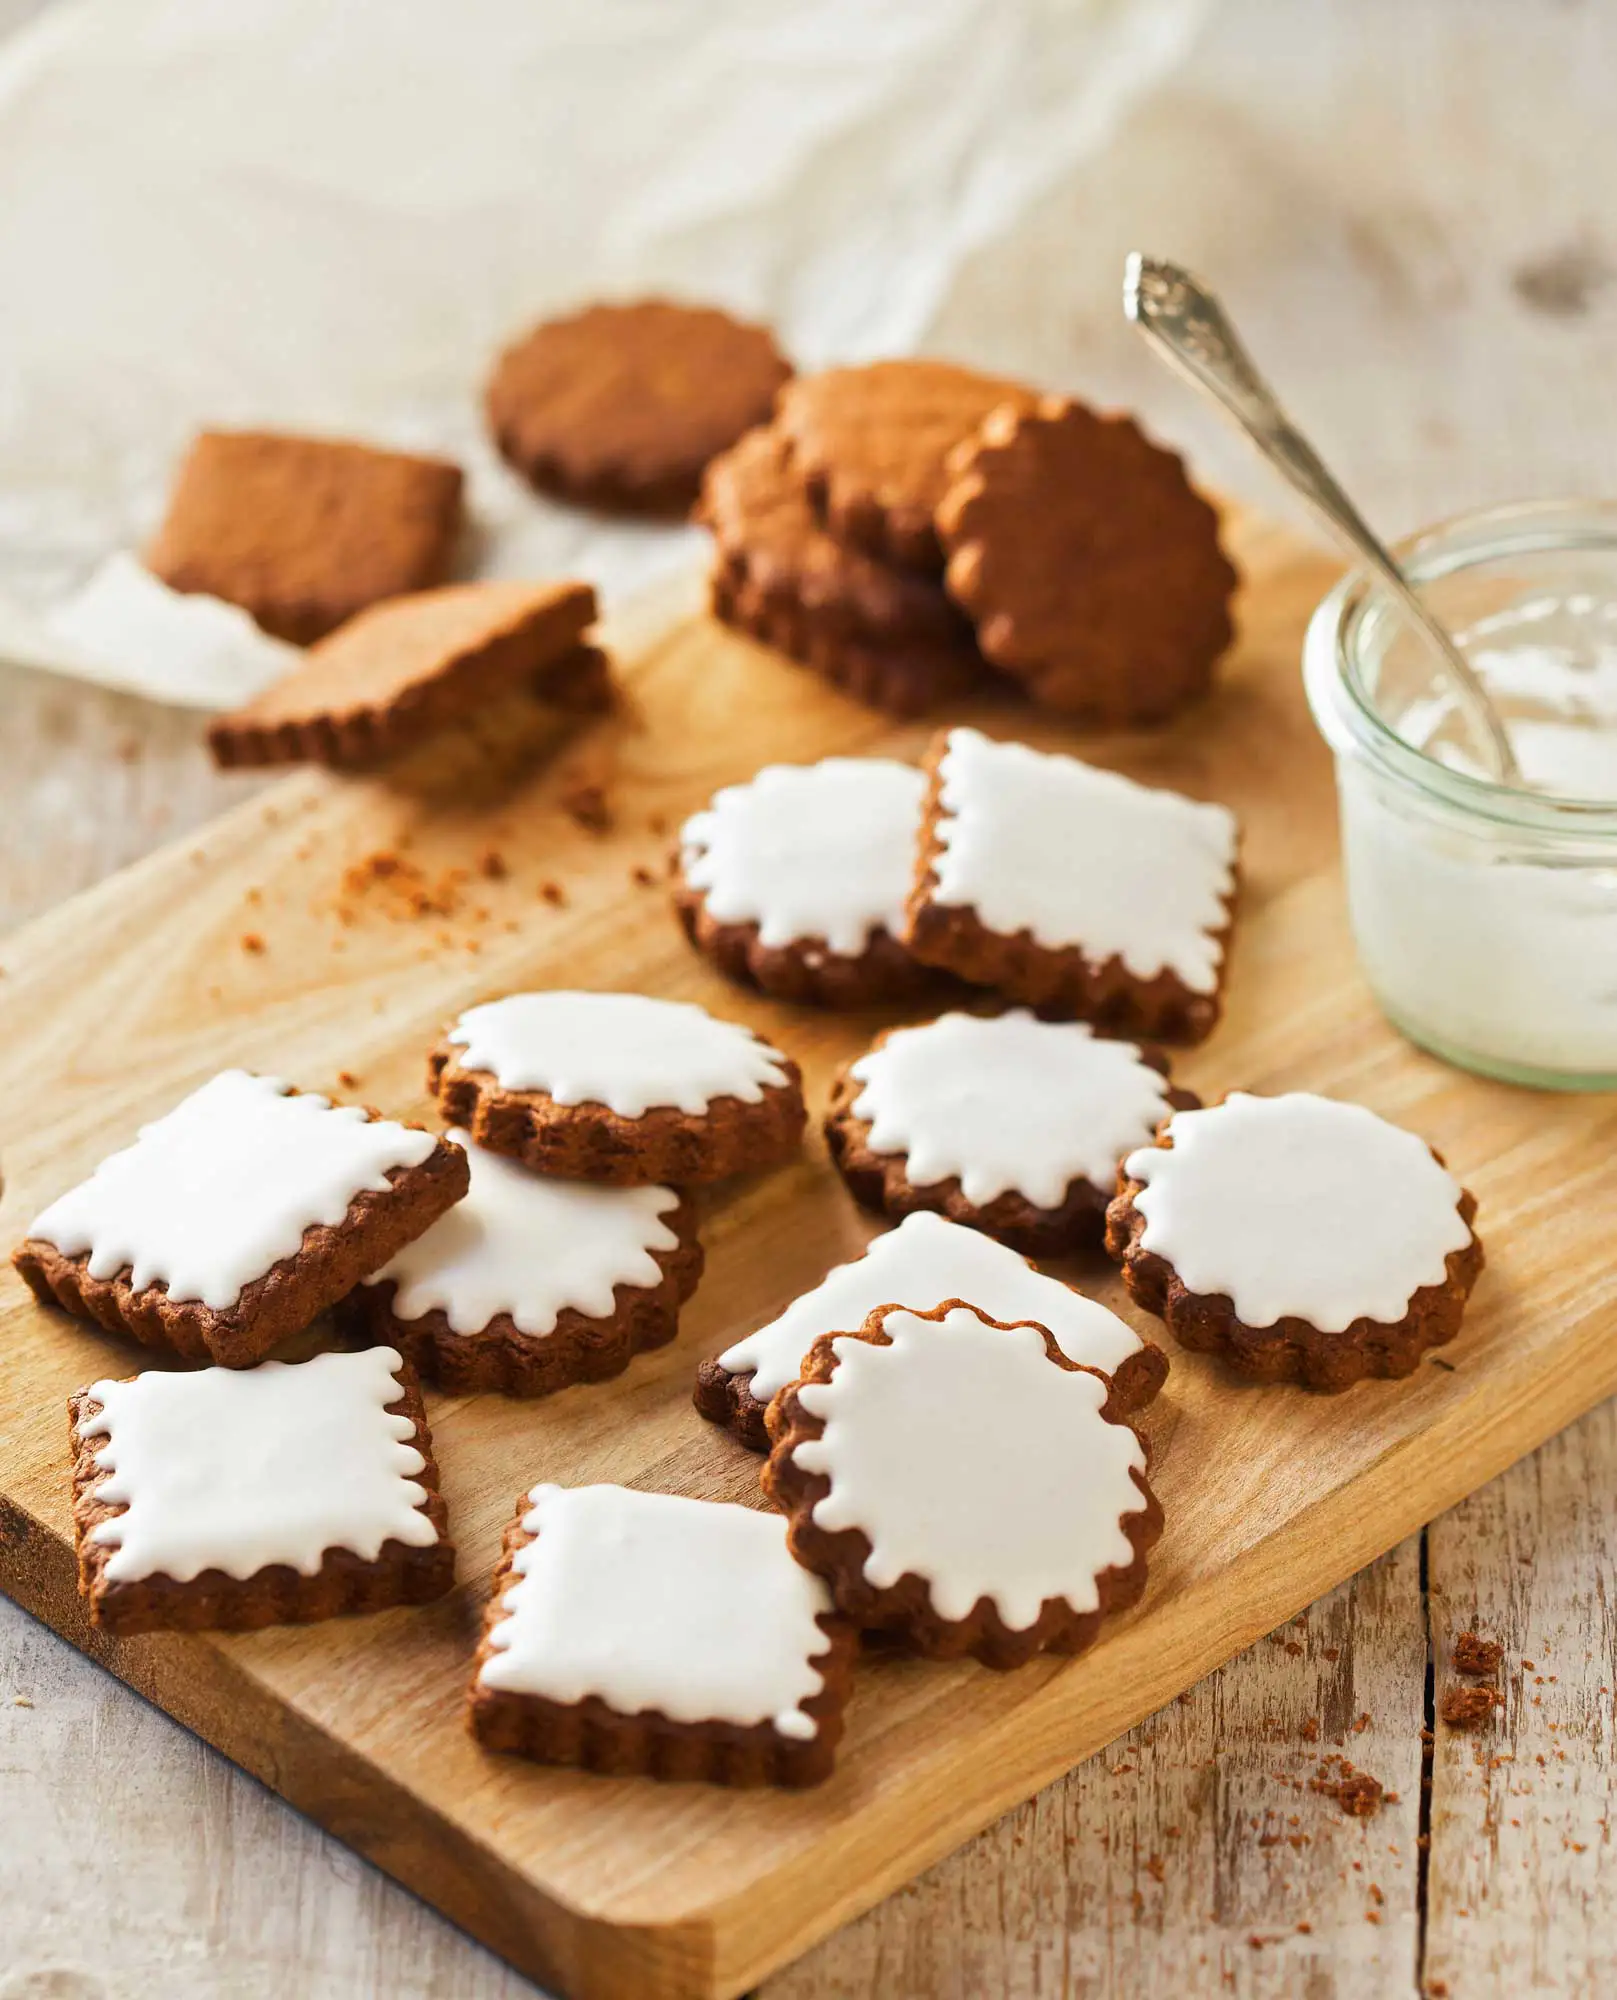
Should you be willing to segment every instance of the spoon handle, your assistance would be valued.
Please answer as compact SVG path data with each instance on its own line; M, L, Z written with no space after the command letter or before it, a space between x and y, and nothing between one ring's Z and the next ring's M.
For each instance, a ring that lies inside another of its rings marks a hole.
M1521 782L1508 736L1480 680L1450 634L1436 619L1308 441L1292 423L1246 351L1217 298L1183 268L1132 253L1125 268L1125 314L1176 369L1211 394L1290 484L1379 580L1443 657L1459 703L1488 751L1491 775L1508 784Z

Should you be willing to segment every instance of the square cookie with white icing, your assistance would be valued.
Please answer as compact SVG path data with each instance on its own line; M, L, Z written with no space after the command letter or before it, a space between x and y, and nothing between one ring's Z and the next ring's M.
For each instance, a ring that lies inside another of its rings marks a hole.
M1219 1356L1244 1379L1339 1391L1364 1378L1408 1376L1426 1351L1454 1338L1485 1257L1473 1225L1477 1205L1424 1140L1359 1105L1301 1092L1268 1097L1237 1092L1213 1107L1177 1113L1124 1163L1108 1219L1107 1245L1135 1302L1163 1319L1183 1347Z
M1166 1056L1131 1042L1100 1037L1083 1022L1042 1020L1025 1008L992 1017L952 1012L927 1023L885 1031L835 1078L824 1129L831 1156L857 1201L895 1218L928 1208L1037 1257L1099 1247L1121 1159L1152 1138L1163 1117L1200 1100L1171 1084Z
M892 1300L970 1297L983 1311L1005 1321L1033 1319L1050 1330L1067 1359L1110 1376L1119 1409L1138 1410L1153 1399L1167 1375L1167 1357L1107 1307L1039 1270L1014 1250L984 1234L929 1211L917 1211L892 1229L875 1237L861 1256L837 1267L773 1319L700 1366L693 1399L699 1412L757 1451L768 1450L764 1411L772 1398L797 1376L804 1357L822 1335L861 1325L874 1309Z
M468 1166L462 1150L424 1129L295 1089L276 1078L231 1069L212 1078L36 1217L12 1261L37 1297L149 1346L236 1367L252 1366L284 1337L305 1327L465 1195Z
M430 1380L459 1393L487 1390L518 1396L537 1396L619 1374L636 1354L674 1338L682 1305L697 1285L704 1261L692 1202L666 1186L621 1187L542 1176L476 1145L458 1128L447 1136L465 1149L470 1169L470 1193L354 1292L349 1305L370 1338L395 1345Z
M112 1634L254 1628L431 1601L452 1587L455 1561L419 1388L409 1365L392 1349L376 1348L242 1370L149 1371L130 1378L98 1381L69 1400L79 1584L95 1626Z
M1089 1020L1109 1032L1165 1041L1199 1041L1218 1021L1237 881L1237 823L1228 809L1143 785L1069 757L957 727L937 737L927 759L929 785L904 941L918 959L1054 1015Z
M768 1410L772 1451L763 1474L764 1491L788 1515L791 1552L828 1583L839 1609L863 1628L888 1631L928 1658L974 1657L994 1668L1012 1668L1047 1650L1073 1654L1093 1643L1105 1618L1136 1604L1146 1586L1146 1559L1164 1520L1149 1483L1146 1442L1118 1410L1110 1378L1068 1360L1048 1330L1034 1323L1004 1324L956 1298L926 1312L883 1305L856 1330L823 1335Z
M781 1516L741 1506L603 1484L569 1488L542 1483L521 1498L493 1584L470 1694L471 1730L487 1748L613 1775L641 1774L738 1786L813 1784L830 1774L849 1692L858 1634L834 1609L827 1586L792 1558Z
M744 1027L712 1016L699 1006L633 994L554 990L516 994L474 1007L452 1024L428 1058L429 1083L447 1120L469 1131L478 1144L542 1173L622 1185L705 1183L778 1164L798 1151L806 1118L800 1072L792 1060Z

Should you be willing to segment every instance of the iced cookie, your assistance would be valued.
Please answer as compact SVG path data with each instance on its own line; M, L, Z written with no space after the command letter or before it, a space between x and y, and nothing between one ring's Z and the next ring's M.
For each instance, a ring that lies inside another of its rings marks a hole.
M1360 1106L1300 1092L1266 1098L1237 1092L1212 1108L1176 1113L1153 1143L1128 1157L1108 1217L1107 1248L1120 1263L1132 1298L1165 1321L1182 1346L1222 1356L1238 1374L1263 1382L1296 1381L1317 1389L1340 1390L1368 1376L1409 1375L1426 1350L1452 1339L1483 1263L1483 1248L1471 1226L1477 1205L1423 1140Z
M972 617L984 655L1042 703L1098 728L1160 722L1210 687L1215 662L1233 637L1229 606L1238 576L1220 549L1216 511L1190 485L1179 456L1151 442L1127 414L1102 415L1061 397L1046 397L1033 408L999 408L949 459L950 483L936 512L949 592Z
M351 1303L371 1338L395 1344L426 1378L456 1392L490 1390L532 1397L621 1373L635 1354L673 1339L681 1307L696 1286L703 1264L693 1207L672 1189L659 1186L616 1187L544 1177L473 1144L465 1131L454 1130L447 1137L465 1148L470 1168L469 1195L356 1290Z
M455 1563L419 1388L397 1351L376 1348L356 1353L326 1353L299 1364L268 1362L244 1370L154 1371L95 1383L69 1401L79 1585L95 1627L118 1635L159 1630L246 1629L430 1601L451 1589Z
M429 1055L429 1081L446 1119L469 1130L478 1144L539 1172L622 1185L667 1183L680 1188L774 1165L797 1151L806 1119L799 1070L789 1058L737 1024L717 1019L694 1005L625 994L552 991L518 994L468 1010Z
M1165 1058L1130 1042L1102 1039L1084 1023L1043 1021L1021 1008L991 1018L953 1012L924 1025L886 1031L835 1079L825 1131L832 1158L860 1203L894 1217L931 1209L1036 1256L1099 1245L1121 1158L1149 1140L1171 1109L1193 1107L1197 1099L1170 1086Z
M285 434L206 431L197 436L177 476L166 517L146 555L148 567L174 590L203 593L239 606L274 636L303 644L319 639L357 612L378 601L441 583L448 571L461 524L462 471L454 463L348 442Z
M937 738L928 759L929 787L905 941L917 958L1047 1012L1088 1019L1109 1032L1166 1040L1199 1041L1216 1024L1236 885L1237 822L1227 809L1147 787L1068 757L956 727Z
M653 514L680 513L692 503L707 462L768 416L776 390L792 373L768 329L711 309L655 299L598 305L536 326L500 355L485 393L488 422L502 455L537 487L603 510Z
M922 1210L873 1240L862 1256L837 1267L776 1318L699 1367L694 1400L698 1411L755 1450L768 1449L763 1412L772 1398L797 1375L804 1356L822 1335L860 1326L875 1308L896 1299L970 1297L984 1312L1006 1321L1032 1319L1049 1329L1067 1359L1112 1376L1117 1407L1128 1412L1149 1403L1166 1377L1167 1358L1103 1305L1035 1269L1023 1256L983 1234Z
M1147 1482L1146 1443L1118 1411L1109 1378L1071 1363L1042 1325L1001 1323L955 1299L925 1313L884 1305L856 1331L825 1334L814 1343L798 1378L771 1402L764 1491L788 1516L790 1549L800 1562L827 1580L838 1608L862 1628L890 1631L930 1658L972 1655L993 1668L1015 1668L1042 1651L1077 1653L1093 1642L1105 1617L1136 1604L1146 1585L1146 1555L1162 1531L1162 1512Z
M925 783L919 770L888 759L829 758L810 766L768 765L747 783L726 787L681 829L674 896L687 935L732 978L782 999L836 1007L855 1007L909 997L931 980L899 942Z
M278 1079L232 1069L204 1084L37 1217L12 1261L37 1297L147 1345L240 1368L258 1361L284 1336L301 1329L436 1221L468 1188L465 1153L430 1132L310 1093L298 1093Z
M834 1610L827 1586L791 1558L782 1518L742 1506L603 1485L568 1488L539 1484L520 1501L493 1584L470 1697L470 1726L486 1748L615 1775L639 1774L739 1786L813 1784L830 1774L850 1686L857 1634Z

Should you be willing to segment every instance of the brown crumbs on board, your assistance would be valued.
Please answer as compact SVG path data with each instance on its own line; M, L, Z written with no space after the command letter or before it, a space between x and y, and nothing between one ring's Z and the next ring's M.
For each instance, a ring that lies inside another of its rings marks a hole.
M574 786L563 794L560 802L563 809L574 822L586 831L596 834L605 834L613 825L613 815L604 791L598 783L582 783Z
M1475 1729L1492 1720L1496 1709L1504 1706L1503 1696L1492 1684L1473 1686L1453 1686L1445 1692L1438 1711L1444 1723L1453 1728Z
M267 949L264 938L256 932L247 932L242 934L239 940L240 948L249 955L263 955Z
M1483 1637L1472 1630L1459 1633L1454 1643L1452 1663L1455 1671L1463 1675L1491 1679L1498 1671L1503 1661L1503 1644L1499 1641Z

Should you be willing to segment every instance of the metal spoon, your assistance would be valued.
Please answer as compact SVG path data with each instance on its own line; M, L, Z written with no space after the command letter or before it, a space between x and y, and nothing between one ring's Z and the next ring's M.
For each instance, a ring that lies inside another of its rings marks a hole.
M1426 606L1392 557L1285 412L1245 351L1217 298L1182 267L1133 252L1126 261L1124 312L1173 367L1209 393L1325 522L1378 578L1441 657L1455 697L1487 753L1491 777L1508 786L1522 781L1509 738L1486 690L1453 638Z

